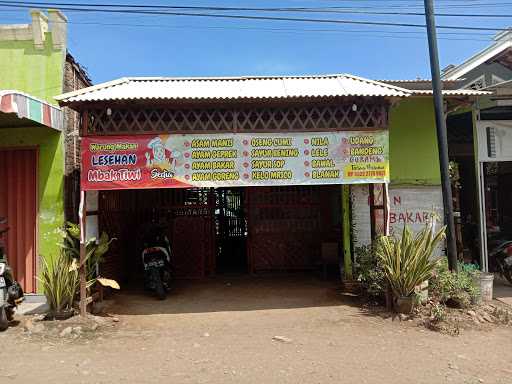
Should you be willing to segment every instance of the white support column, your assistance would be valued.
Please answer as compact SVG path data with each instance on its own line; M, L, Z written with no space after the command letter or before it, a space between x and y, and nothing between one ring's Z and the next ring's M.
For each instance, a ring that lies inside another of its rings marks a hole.
M485 192L485 183L484 162L478 161L478 171L477 175L478 179L478 199L480 212L479 213L479 239L480 247L481 263L481 267L484 272L488 272L488 257L487 238L486 215Z
M86 268L85 264L86 260L86 228L87 212L86 195L86 191L82 190L80 194L79 220L80 222L80 248L79 271L80 293L80 316L86 316L87 301L86 278Z
M480 150L478 126L478 122L480 119L480 112L478 104L476 104L473 113L473 136L474 152L477 190L478 216L479 240L480 266L484 272L488 272L488 261L487 240L486 217L485 194L485 183L484 162L480 160Z
M86 202L87 209L86 228L86 237L85 239L86 241L92 238L99 239L98 216L98 203L99 191L87 191Z

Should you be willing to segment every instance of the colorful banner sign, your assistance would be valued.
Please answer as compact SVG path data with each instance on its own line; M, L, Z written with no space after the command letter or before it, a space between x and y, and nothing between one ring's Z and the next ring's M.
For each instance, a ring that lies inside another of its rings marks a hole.
M187 135L174 134L86 137L82 138L82 190L157 188L217 187L338 184L384 183L389 181L388 131L345 131L341 132L317 133L235 134Z

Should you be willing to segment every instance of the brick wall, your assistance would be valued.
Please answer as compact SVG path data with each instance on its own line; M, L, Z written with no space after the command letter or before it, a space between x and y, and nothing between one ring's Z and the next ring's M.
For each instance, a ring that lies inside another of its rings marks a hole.
M78 210L80 186L80 148L79 135L80 121L79 114L68 107L63 107L64 121L64 127L65 165L65 184L64 188L65 202L65 216L67 221L78 222ZM85 69L78 64L70 53L67 53L65 62L63 92L69 92L87 87L93 85Z

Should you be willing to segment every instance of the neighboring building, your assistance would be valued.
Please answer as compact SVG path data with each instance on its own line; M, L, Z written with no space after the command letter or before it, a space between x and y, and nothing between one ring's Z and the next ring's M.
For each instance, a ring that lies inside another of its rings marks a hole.
M80 121L79 114L69 108L63 107L65 134L64 140L65 150L65 178L64 189L65 193L64 198L64 209L66 220L78 223L78 212L80 185L80 142L79 133ZM69 92L87 87L91 85L91 81L86 71L74 58L68 51L65 62L63 92Z
M512 207L510 203L509 193L512 180L510 176L510 158L505 154L512 142L505 137L511 132L512 106L510 102L509 85L512 78L512 30L508 29L496 35L492 44L472 56L459 65L451 65L443 71L443 80L458 83L457 87L463 89L479 89L491 92L480 97L476 103L463 106L447 117L449 151L450 159L454 165L456 182L455 195L455 208L461 228L458 241L459 250L467 261L477 262L486 270L493 270L492 260L488 260L488 253L495 239L512 234Z
M443 217L443 207L437 139L431 80L384 80L385 83L407 89L411 95L397 103L390 109L389 135L390 139L390 173L389 196L390 228L391 232L400 232L406 223L415 230L421 229L430 213L437 213L441 222ZM368 220L369 204L368 192L355 185L353 189L353 215L355 227L356 246L369 244L371 239ZM446 110L448 114L458 109L472 104L480 97L488 92L469 89L458 89L459 81L443 81Z
M1 99L0 122L0 173L2 181L0 185L0 216L7 217L10 229L7 240L7 253L15 274L27 292L32 293L37 290L38 257L52 257L60 251L58 244L61 238L60 232L65 219L64 189L66 172L70 174L75 163L72 146L78 123L74 112L60 109L53 97L65 91L89 85L90 81L84 71L76 63L67 50L67 20L59 10L48 10L48 16L37 10L32 10L30 24L0 26L0 95ZM69 149L65 150L65 144L69 144ZM72 156L68 161L65 154Z
M497 34L494 38L494 43L469 58L459 65L450 65L443 70L443 79L451 81L460 80L460 88L471 89L483 89L490 86L512 79L512 30L508 29Z

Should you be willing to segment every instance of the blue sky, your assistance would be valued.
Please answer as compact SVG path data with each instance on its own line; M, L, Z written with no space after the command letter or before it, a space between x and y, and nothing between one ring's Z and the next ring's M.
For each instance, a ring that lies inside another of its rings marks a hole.
M348 73L375 79L387 79L430 78L426 37L422 29L359 25L355 26L289 22L215 19L179 16L127 15L63 11L69 18L69 49L78 61L86 67L95 84L124 76L213 76ZM156 1L130 0L114 0L110 3L145 4L269 7L303 7L338 6L359 7L363 10L411 12L422 11L423 2L419 0L361 0L357 1L249 0ZM494 32L461 33L457 35L441 34L439 42L441 63L442 67L450 63L458 63L490 43ZM438 12L512 14L512 3L504 0L437 0ZM335 19L385 21L423 24L424 18L415 16L287 13L267 15L275 16L310 17ZM438 25L470 25L503 28L512 24L512 19L477 19L438 17ZM0 7L0 24L29 22L28 10ZM85 3L81 1L68 0L61 2Z

